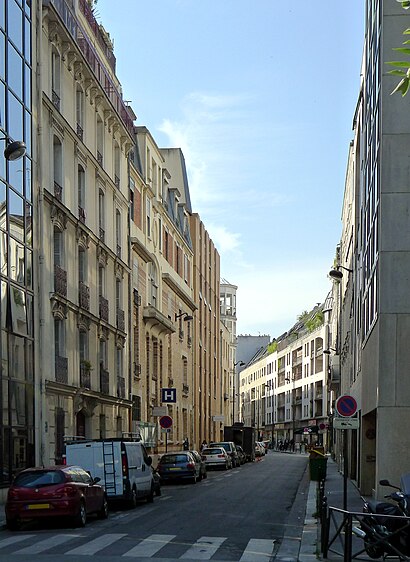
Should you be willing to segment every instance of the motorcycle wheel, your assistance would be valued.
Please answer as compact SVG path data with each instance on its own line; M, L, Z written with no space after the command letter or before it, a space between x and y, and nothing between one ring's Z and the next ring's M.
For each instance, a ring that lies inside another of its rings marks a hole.
M373 559L377 559L382 557L384 553L384 550L382 546L378 544L375 545L367 535L364 540L365 550L368 556Z

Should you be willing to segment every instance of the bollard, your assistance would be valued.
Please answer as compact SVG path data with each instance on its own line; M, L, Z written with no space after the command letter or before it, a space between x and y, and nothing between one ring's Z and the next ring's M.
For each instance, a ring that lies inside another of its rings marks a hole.
M352 515L349 513L346 518L345 527L345 533L344 554L344 562L351 562L352 558Z

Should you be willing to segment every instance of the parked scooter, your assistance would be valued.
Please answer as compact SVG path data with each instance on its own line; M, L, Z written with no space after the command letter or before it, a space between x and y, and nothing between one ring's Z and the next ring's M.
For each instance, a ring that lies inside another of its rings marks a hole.
M390 555L401 558L410 556L410 472L401 476L400 487L394 486L387 479L379 482L381 486L388 486L397 490L383 496L392 500L395 504L386 502L370 501L364 500L363 513L370 514L362 518L360 528L353 527L353 533L363 539L368 556L375 559ZM382 517L387 516L397 516L395 517Z

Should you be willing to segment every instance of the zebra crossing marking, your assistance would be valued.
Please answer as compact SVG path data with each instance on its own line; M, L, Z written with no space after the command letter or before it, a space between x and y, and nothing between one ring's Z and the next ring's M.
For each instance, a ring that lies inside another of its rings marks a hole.
M194 543L179 559L205 560L209 560L218 549L227 539L226 537L215 537L203 536Z
M173 539L177 536L175 535L169 535L153 534L148 537L140 542L140 543L130 550L122 555L128 557L148 557L152 556L156 553Z
M241 557L239 562L267 562L270 560L273 553L275 544L275 540L263 539L250 539L246 548Z
M117 533L115 534L109 534L103 535L89 542L84 545L80 546L66 552L64 553L67 555L92 555L106 547L115 542L126 536L126 534L122 533Z
M15 554L37 554L54 547L63 544L68 541L75 537L75 535L66 535L62 534L60 535L56 535L43 540L33 545L31 545L15 552Z
M35 536L36 535L17 535L19 536L15 536L9 537L0 541L0 549L5 548L11 545L22 541L31 538Z

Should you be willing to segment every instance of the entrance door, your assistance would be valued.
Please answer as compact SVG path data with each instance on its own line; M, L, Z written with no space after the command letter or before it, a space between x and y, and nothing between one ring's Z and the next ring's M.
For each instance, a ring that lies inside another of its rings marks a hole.
M83 411L81 411L77 413L76 418L76 436L85 438L85 422L86 424L85 417Z

